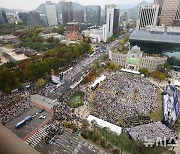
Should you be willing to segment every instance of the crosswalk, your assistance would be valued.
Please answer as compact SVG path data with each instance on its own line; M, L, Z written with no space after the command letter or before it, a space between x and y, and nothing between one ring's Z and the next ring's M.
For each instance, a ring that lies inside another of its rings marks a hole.
M50 127L54 127L54 124L49 124L51 125L46 125L38 130L38 131L25 141L25 142L31 146L31 147L35 147L40 141L41 143L41 141L48 133L47 128Z

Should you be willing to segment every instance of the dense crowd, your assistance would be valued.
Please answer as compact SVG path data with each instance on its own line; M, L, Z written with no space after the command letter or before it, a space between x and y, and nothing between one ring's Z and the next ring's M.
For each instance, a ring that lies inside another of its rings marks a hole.
M81 121L83 119L79 118L81 117L75 114L75 110L72 108L71 108L67 105L68 103L68 99L66 99L57 105L53 107L54 113L54 119L59 120L62 122L65 121L71 121L71 123L77 122L76 123Z
M126 129L130 136L135 140L143 141L152 143L153 144L157 143L155 142L161 139L164 141L164 137L166 140L173 139L171 138L175 139L176 137L176 136L175 132L170 129L164 125L160 122L155 122L153 123L147 124L134 127L130 128L128 128Z
M30 102L30 95L27 93L21 93L21 96L19 93L18 95L12 94L7 97L3 96L5 97L5 101L4 99L3 104L1 101L0 112L0 121L2 124L6 124L7 123L15 117L16 117L23 113L29 109L33 106Z
M142 115L146 115L147 113L156 111L158 107L158 94L157 87L154 85L150 83L143 77L141 77L137 75L128 74L124 74L117 72L119 73L113 73L110 75L108 75L101 85L96 89L94 98L93 99L93 115L98 117L106 121L108 121L114 124L119 125L119 124L118 120L124 118L131 117L138 113Z

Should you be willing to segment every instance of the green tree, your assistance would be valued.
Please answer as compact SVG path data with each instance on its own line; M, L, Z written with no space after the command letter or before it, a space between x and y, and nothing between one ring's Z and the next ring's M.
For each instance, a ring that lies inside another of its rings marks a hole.
M6 92L9 93L12 89L17 88L21 86L21 83L20 83L18 78L16 77L14 72L10 71L6 68L3 68L0 72L0 88L1 90Z
M146 75L144 76L148 76L150 73L148 69L146 68L143 68L139 69L139 71L140 73Z
M43 87L46 82L45 80L41 78L41 79L38 80L36 84L37 87Z
M64 30L65 31L63 26L61 25L58 26L58 27L54 29L54 32L56 32L62 35L64 34Z

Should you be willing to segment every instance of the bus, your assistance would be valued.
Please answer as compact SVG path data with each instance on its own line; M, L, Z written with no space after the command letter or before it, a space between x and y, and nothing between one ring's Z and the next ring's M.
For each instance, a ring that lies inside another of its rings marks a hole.
M26 117L21 121L16 124L15 127L18 128L22 127L23 125L32 119L32 116L28 116Z

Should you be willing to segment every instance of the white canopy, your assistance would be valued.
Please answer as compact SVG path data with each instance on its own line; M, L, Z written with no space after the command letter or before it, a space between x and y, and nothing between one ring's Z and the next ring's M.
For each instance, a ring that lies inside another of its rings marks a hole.
M97 78L91 86L92 87L93 87L98 83L103 82L101 81L105 80L106 76L102 75L101 77Z
M131 69L126 69L122 68L121 71L131 73L136 74L140 74L140 72L139 71L129 70Z
M91 121L95 120L97 123L97 125L103 128L106 127L110 129L110 130L118 135L120 135L122 131L122 128L118 126L115 125L103 120L91 115L89 115L87 119L90 124L91 122Z

